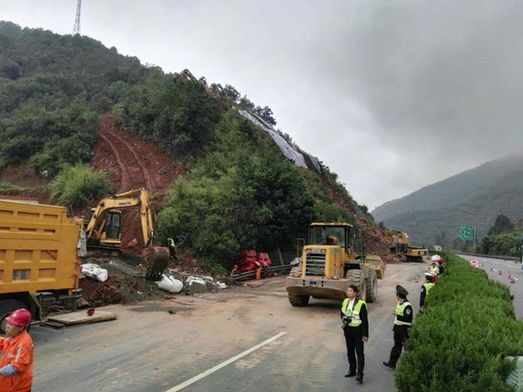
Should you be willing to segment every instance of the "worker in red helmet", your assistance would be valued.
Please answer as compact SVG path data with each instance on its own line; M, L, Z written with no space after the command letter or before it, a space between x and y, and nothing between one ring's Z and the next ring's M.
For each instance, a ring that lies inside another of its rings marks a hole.
M31 390L32 382L33 343L27 329L31 321L31 313L26 309L22 308L14 311L6 319L6 336L0 338L0 349L1 353L0 362L0 392L27 392Z

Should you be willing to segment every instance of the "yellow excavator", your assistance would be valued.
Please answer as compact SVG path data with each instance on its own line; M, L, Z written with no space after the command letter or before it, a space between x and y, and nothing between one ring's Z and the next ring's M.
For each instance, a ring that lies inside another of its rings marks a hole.
M285 284L290 304L294 306L306 306L309 302L310 297L317 298L344 299L348 285L354 285L358 287L363 299L369 302L375 302L377 298L377 292L378 288L377 279L381 279L384 275L385 265L379 256L363 256L363 251L358 255L354 248L354 229L352 225L342 222L312 222L309 227L308 244L304 246L299 265L291 270L289 276L286 277Z
M423 256L428 255L428 249L422 247L410 245L410 241L409 237L407 233L396 230L392 230L388 229L387 234L392 242L392 246L390 249L392 254L399 254L405 257L406 261L419 262L423 262Z
M167 247L153 247L154 229L151 207L148 189L140 188L106 197L100 200L96 207L91 210L91 214L84 222L88 249L102 249L111 251L115 250L119 252L122 244L122 230L125 229L122 224L122 213L121 209L135 207L139 207L144 249L142 253L147 267L146 278L150 280L161 280L161 276L168 264L170 252Z

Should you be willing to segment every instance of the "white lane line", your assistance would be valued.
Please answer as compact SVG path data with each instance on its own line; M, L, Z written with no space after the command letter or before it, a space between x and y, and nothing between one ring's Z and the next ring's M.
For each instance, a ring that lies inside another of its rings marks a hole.
M288 332L282 332L254 346L231 358L221 363L178 385L173 387L165 392L174 392L179 391L188 386L219 370L224 367L259 349L264 346L276 340Z

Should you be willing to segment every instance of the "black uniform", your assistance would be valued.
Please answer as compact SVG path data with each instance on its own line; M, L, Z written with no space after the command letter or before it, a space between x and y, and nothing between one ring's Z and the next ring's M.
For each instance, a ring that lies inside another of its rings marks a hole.
M409 336L408 332L409 332L410 325L398 325L394 324L393 330L394 334L394 345L391 350L389 362L388 362L391 366L389 367L395 368L397 361L398 361L403 348L404 343ZM411 305L406 305L403 316L396 316L398 321L402 321L408 323L412 323L413 315L413 310ZM400 300L400 304L406 301L408 301L405 299Z
M349 364L349 371L347 376L351 376L358 375L358 380L361 384L365 362L364 355L364 346L363 337L368 337L368 315L366 303L362 303L359 314L361 322L360 326L353 327L349 326L345 326L343 330L346 343L347 352L347 356ZM340 312L342 319L344 315L343 312ZM355 300L354 305L355 306L359 300Z

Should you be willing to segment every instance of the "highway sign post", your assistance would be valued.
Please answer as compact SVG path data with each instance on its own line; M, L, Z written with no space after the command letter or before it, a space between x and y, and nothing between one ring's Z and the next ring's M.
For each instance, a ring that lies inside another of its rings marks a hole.
M471 226L467 225L463 225L465 226L460 226L458 230L458 235L461 240L468 241L473 240L474 252L476 247L475 240L475 228Z

